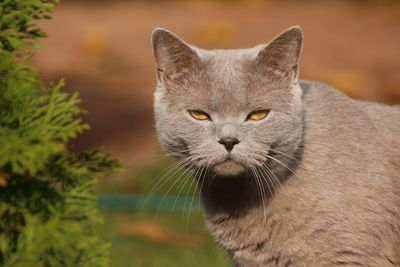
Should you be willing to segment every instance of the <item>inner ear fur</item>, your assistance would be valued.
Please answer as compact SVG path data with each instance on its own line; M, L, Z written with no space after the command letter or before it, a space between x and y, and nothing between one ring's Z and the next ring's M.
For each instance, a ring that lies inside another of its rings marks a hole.
M165 29L157 28L152 32L152 45L154 58L156 63L157 77L159 81L172 80L177 77L188 72L199 60L197 53L190 46L177 36Z
M303 44L303 32L301 28L297 26L287 29L278 35L262 49L257 54L256 61L259 67L264 67L269 69L273 69L285 72L294 72L297 76L299 61Z

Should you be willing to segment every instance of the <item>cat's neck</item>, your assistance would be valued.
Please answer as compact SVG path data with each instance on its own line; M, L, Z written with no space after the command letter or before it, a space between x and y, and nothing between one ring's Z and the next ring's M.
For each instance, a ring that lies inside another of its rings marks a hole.
M240 175L232 177L222 176L210 176L205 178L204 183L202 187L201 194L202 201L204 208L208 214L216 214L223 213L229 216L235 217L240 215L247 210L260 204L260 197L257 195L258 189L255 179L250 173L245 173ZM268 198L271 198L270 194L268 194Z
M209 177L204 181L201 193L202 203L207 227L217 241L227 250L231 252L250 246L262 243L271 236L269 230L255 236L251 229L259 228L258 224L266 225L266 229L273 229L272 225L281 225L281 222L277 222L276 216L272 216L274 213L274 208L278 191L281 191L278 186L268 188L267 184L263 183L264 191L261 195L259 178L250 172L234 177Z

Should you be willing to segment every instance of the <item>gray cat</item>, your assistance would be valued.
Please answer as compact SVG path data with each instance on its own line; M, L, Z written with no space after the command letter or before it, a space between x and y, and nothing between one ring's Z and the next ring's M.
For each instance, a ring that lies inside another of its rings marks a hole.
M208 229L222 247L228 251L237 266L245 267L266 266L400 266L400 108L352 100L334 89L322 83L298 80L299 60L304 36L300 27L292 27L281 33L270 42L250 49L224 50L204 50L188 44L167 30L157 28L151 36L157 71L157 86L155 94L155 118L158 137L165 150L195 174L200 190L202 204Z

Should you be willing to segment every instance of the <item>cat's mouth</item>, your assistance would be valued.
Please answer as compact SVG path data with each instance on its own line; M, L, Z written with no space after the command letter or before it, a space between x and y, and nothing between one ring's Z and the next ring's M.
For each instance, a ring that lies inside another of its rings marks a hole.
M245 166L229 157L228 158L221 162L214 165L213 169L216 174L223 176L233 176L237 175L245 170Z

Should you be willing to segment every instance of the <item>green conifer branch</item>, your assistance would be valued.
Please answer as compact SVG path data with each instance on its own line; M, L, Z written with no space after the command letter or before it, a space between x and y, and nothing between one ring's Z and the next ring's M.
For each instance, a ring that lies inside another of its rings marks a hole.
M77 94L68 95L62 91L64 80L54 85L47 85L38 78L37 71L30 65L31 49L37 46L39 38L47 35L32 22L38 19L48 19L53 6L58 1L32 0L2 0L0 4L0 266L108 266L107 252L109 245L102 242L96 237L96 229L101 220L98 214L94 186L98 178L118 168L118 162L100 150L86 151L77 154L68 149L67 142L89 127L79 117L84 111L77 106L80 102Z

